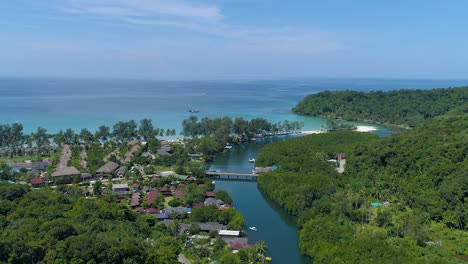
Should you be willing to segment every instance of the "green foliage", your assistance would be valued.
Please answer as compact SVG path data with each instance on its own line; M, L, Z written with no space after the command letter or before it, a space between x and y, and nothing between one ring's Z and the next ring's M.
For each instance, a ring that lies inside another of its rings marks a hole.
M237 230L243 230L245 225L245 221L243 217L239 212L234 209L219 210L214 204L209 206L205 206L193 208L189 218L190 221L195 222L219 222L227 225L228 229Z
M2 207L0 218L0 263L177 263L177 256L181 248L181 244L178 238L170 236L165 229L157 226L145 216L136 215L126 204L120 204L114 197L110 196L100 199L86 199L81 196L81 189L65 186L54 189L45 188L31 191L25 187L16 185L0 185L0 203ZM6 203L13 205L9 210L3 210Z
M216 197L214 198L222 200L225 204L232 204L233 201L231 197L227 192L223 190L220 190L216 192Z
M368 135L354 137L355 132L336 132L276 142L266 146L257 158L258 163L264 165L277 165L280 170L260 175L258 179L259 186L265 193L291 213L299 216L301 252L312 257L314 263L462 263L460 259L467 255L468 243L460 237L466 237L468 218L466 199L468 165L466 158L468 151L468 105L465 104L442 116L436 117L414 129L390 137L378 139ZM338 174L326 159L335 157L338 152L346 152L347 160L344 174ZM386 206L372 207L370 203L388 201Z
M307 96L292 110L299 114L317 116L335 119L338 118L353 121L364 121L384 123L409 126L414 127L422 124L425 120L442 115L454 108L468 101L468 87L455 88L426 90L403 90L386 92L378 91L368 93L352 91L326 91Z

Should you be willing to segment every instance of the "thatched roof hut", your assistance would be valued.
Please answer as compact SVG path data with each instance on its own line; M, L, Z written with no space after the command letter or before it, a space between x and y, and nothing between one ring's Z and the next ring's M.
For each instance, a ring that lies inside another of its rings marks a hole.
M52 172L52 177L57 177L68 176L79 175L81 174L79 170L74 167L70 166L69 167L65 167L61 169L57 170L53 173Z
M112 173L117 169L119 168L119 164L118 164L114 162L110 161L108 162L96 171L96 173L104 174L108 174Z

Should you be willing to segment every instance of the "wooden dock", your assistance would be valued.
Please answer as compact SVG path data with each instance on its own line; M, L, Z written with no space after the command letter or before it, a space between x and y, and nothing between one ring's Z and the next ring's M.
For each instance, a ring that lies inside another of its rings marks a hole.
M210 171L206 171L206 176L213 178L228 179L236 179L255 180L259 175L260 174L251 173L247 173L227 172L222 172Z

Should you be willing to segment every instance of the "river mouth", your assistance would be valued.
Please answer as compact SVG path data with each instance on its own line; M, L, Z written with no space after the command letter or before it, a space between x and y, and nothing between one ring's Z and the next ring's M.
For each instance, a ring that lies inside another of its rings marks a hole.
M216 190L225 190L230 194L234 202L234 206L245 218L247 224L246 228L250 245L260 241L264 241L268 247L266 255L272 257L272 263L311 263L310 258L300 255L299 248L298 231L296 223L297 218L287 213L287 211L277 205L259 190L256 181L249 180L223 179L214 179L216 182ZM288 137L278 137L274 138L267 138L244 144L238 145L215 156L211 164L210 170L220 170L224 172L229 172L250 173L254 167L254 164L249 162L249 158L255 158L264 145L270 142L286 139ZM257 227L257 231L252 231L247 228L251 226Z

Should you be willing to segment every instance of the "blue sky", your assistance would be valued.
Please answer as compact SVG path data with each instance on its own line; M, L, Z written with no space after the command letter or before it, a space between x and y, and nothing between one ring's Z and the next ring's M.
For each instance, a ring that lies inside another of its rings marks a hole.
M271 0L28 0L0 1L0 75L6 77L58 77L168 79L274 79L335 77L468 79L468 1L419 1L331 0L325 1L303 0L285 1Z

